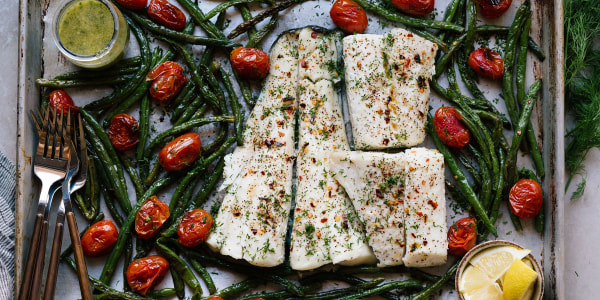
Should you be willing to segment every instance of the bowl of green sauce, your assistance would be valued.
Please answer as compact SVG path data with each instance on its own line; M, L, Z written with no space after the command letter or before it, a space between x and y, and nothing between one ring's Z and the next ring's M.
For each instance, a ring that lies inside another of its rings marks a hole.
M83 68L96 69L107 67L121 57L128 41L129 33L127 24L121 12L109 0L72 0L63 5L54 15L53 26L54 40L60 52L72 63Z

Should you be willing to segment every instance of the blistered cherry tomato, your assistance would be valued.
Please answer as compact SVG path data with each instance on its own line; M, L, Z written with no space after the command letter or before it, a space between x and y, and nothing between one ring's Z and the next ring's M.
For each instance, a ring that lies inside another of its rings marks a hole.
M418 16L422 16L430 13L433 11L435 4L435 0L392 0L392 5L401 11L407 14Z
M351 33L363 33L368 25L368 21L367 17L366 12L359 4L351 0L337 0L333 5L330 11L330 16L334 24L346 32Z
M142 295L146 295L147 291L153 286L157 284L164 276L169 268L169 264L167 260L160 256L156 255L152 255L144 258L137 259L130 263L126 272L127 281L131 289Z
M529 179L524 179L517 182L511 189L509 193L509 198L510 208L513 213L519 217L525 219L530 219L535 217L539 212L542 207L543 195L541 188L535 180Z
M212 296L206 299L207 300L224 300L222 297L218 296Z
M212 216L207 212L201 209L193 209L184 214L180 221L178 228L178 240L180 244L186 247L194 247L199 245L207 239L213 222Z
M118 114L111 119L110 124L108 130L108 136L111 143L115 148L120 151L125 151L133 149L137 144L139 140L139 126L137 120L133 117L126 114Z
M165 103L176 97L183 87L187 80L187 78L183 73L183 68L177 62L167 61L150 71L146 77L146 81L152 81L149 91L152 98L158 102Z
M453 148L460 149L470 142L470 133L462 122L462 116L454 107L442 106L436 112L433 121L434 129L437 135L443 143Z
M186 24L186 18L183 12L177 7L171 4L165 0L151 0L148 6L147 11L148 16L155 22L166 27L178 31L182 31Z
M259 80L264 78L268 75L270 67L269 58L267 53L259 49L253 48L238 47L231 52L230 57L231 62L234 69L239 75L252 80Z
M481 14L487 18L498 18L507 11L511 4L513 0L477 0L477 5Z
M200 137L195 133L186 133L176 138L167 144L159 153L159 162L166 171L175 171L183 169L197 160L201 152L201 144Z
M53 91L49 95L49 103L51 107L57 111L57 113L67 113L66 109L70 109L72 114L78 111L78 107L74 103L71 97L63 90L58 89Z
M169 206L163 202L161 202L156 196L152 196L144 202L136 214L135 225L135 230L138 236L142 239L148 239L154 236L160 229L169 217L170 215Z
M474 218L470 217L466 217L461 219L457 221L449 228L447 237L448 245L448 254L459 257L463 255L475 246L476 242L477 233L476 228L476 222Z
M131 10L139 10L145 8L147 4L147 0L117 0L118 3L124 7Z
M468 61L469 66L477 73L482 76L493 79L497 79L503 77L504 73L504 61L499 53L487 47L481 47L477 49L470 54Z
M81 239L81 243L84 254L91 257L99 256L107 253L111 251L118 238L118 230L112 221L108 220L103 220L94 224L87 229Z

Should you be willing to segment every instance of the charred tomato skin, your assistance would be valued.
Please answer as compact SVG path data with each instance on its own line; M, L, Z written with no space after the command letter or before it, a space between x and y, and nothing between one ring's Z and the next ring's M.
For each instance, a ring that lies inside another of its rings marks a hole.
M119 4L128 9L133 10L139 10L145 8L147 4L147 0L116 0Z
M337 0L332 6L330 10L330 17L335 25L348 33L363 33L368 25L368 20L365 9L357 3L351 0Z
M479 75L485 77L495 80L503 77L504 73L504 61L499 53L487 47L480 47L474 51L469 55L468 62L469 66Z
M460 149L469 143L471 134L462 122L462 116L455 108L447 106L441 106L436 112L433 119L433 123L434 129L437 135L443 143L455 149Z
M139 141L139 126L137 120L133 117L129 115L125 114L118 114L111 119L108 130L108 136L111 143L117 150L122 151L127 151L132 149L136 146Z
M392 5L404 13L416 16L423 16L428 14L432 12L434 8L435 4L435 0L392 0Z
M142 239L148 239L154 237L160 230L170 215L169 206L165 203L161 201L155 196L152 196L144 202L136 214L135 225L135 230L138 236Z
M542 207L543 201L543 194L540 186L535 180L529 179L521 179L511 189L509 193L509 202L511 211L520 218L525 219L529 219L533 218L538 214Z
M476 0L477 5L481 14L486 18L491 18L489 19L497 18L503 15L510 7L512 3L512 0Z
M185 27L186 23L186 18L183 12L177 7L165 0L151 0L148 6L147 11L148 16L156 23L173 30L180 31Z
M127 281L132 290L144 296L145 296L148 290L159 282L164 276L169 268L169 264L166 259L158 255L149 256L137 259L130 263L126 271Z
M213 224L213 219L210 214L202 209L192 209L183 215L178 226L178 242L185 247L195 247L203 243L207 238Z
M81 239L82 250L85 255L91 257L101 256L111 251L117 240L118 236L118 231L114 223L109 220L103 220L93 224L87 229Z
M269 73L270 67L269 57L267 53L259 49L254 48L236 47L230 54L230 59L234 70L241 76L247 79L254 80L260 80L266 77Z
M70 108L71 114L75 113L79 111L78 107L75 105L73 100L68 93L61 89L57 89L50 92L48 100L49 105L59 113L67 113Z
M168 171L176 171L181 170L193 163L199 158L202 146L199 135L193 132L184 134L174 139L164 147L162 149L159 153L159 162L164 169Z
M476 226L476 220L472 217L466 217L457 221L449 228L447 237L448 245L448 254L458 257L462 256L472 249L476 244L477 233Z
M146 77L146 81L152 81L149 91L152 98L153 99L161 103L166 103L176 97L187 81L187 78L183 72L183 67L178 63L171 61L166 61L149 72Z

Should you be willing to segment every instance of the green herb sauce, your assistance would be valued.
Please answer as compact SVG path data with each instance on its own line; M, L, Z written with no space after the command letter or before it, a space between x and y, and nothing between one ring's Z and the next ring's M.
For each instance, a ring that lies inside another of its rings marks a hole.
M82 55L92 55L104 49L110 42L114 33L114 19L108 7L99 1L93 0L84 0L67 7L61 16L57 28L59 38L65 48L75 54Z

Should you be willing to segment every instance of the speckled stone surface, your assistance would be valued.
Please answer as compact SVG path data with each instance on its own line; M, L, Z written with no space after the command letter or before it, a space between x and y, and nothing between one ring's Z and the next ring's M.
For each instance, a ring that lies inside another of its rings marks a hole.
M18 55L19 1L11 0L2 0L0 7L0 38L0 107L1 116L0 121L0 149L11 161L16 161L17 94L18 62Z

